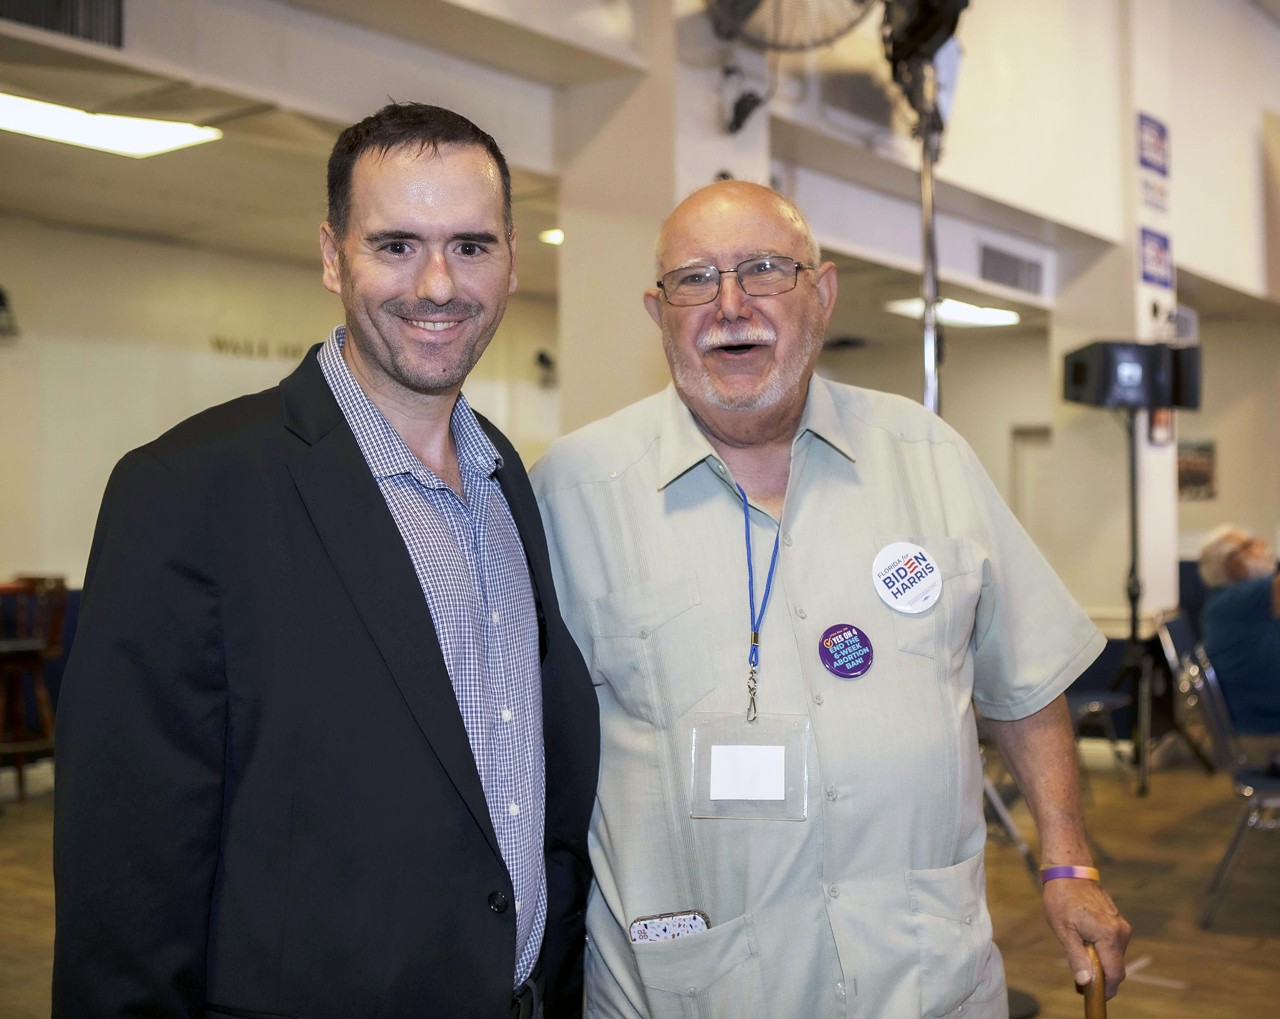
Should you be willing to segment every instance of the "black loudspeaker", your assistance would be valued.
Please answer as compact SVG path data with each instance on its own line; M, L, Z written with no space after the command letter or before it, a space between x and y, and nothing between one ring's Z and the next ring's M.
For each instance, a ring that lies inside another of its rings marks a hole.
M1173 393L1172 406L1189 409L1199 409L1201 400L1201 348L1197 346L1174 347L1170 348L1173 356Z
M1063 396L1067 401L1102 407L1125 408L1162 408L1175 407L1198 408L1200 397L1200 352L1198 347L1173 348L1165 344L1146 344L1129 341L1098 341L1066 354L1064 360Z

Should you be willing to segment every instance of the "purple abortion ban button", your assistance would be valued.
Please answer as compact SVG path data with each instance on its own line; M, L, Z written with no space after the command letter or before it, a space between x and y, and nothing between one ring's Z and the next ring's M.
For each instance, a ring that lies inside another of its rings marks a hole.
M853 679L864 675L871 667L874 655L872 645L865 633L852 624L837 624L824 631L819 646L819 654L823 665L831 673L841 679Z

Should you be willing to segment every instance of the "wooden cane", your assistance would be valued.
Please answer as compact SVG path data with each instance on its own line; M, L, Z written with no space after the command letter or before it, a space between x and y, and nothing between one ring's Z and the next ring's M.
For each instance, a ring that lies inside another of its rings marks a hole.
M1090 961L1093 977L1089 984L1083 988L1083 994L1085 1001L1085 1019L1106 1019L1107 1014L1105 980L1100 961L1093 944L1085 944Z

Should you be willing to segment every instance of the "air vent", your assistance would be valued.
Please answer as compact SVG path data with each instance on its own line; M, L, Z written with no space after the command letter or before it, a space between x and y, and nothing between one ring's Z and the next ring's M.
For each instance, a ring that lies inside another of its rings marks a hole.
M1029 293L1040 294L1043 283L1043 268L1040 263L985 245L980 246L980 275L984 280Z
M118 48L122 46L123 0L0 0L0 17L35 27Z

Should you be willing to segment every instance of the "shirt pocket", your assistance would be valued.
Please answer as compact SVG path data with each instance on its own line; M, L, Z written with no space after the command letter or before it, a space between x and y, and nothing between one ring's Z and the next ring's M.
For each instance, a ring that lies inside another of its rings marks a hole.
M749 913L703 932L663 942L639 943L632 946L652 1019L766 1019L768 1012L764 996L762 972L754 921Z
M924 612L911 614L884 607L891 617L897 648L904 652L928 658L938 658L943 651L952 656L967 644L972 634L978 596L981 590L981 576L971 544L966 539L896 535L876 538L876 548L883 548L895 542L905 542L919 546L937 563L942 575L942 591L938 601Z
M985 902L985 875L982 851L962 862L946 868L907 871L907 888L920 961L921 1016L927 1019L952 1015L961 1004L978 1004L1003 992L1003 972L993 944L991 919Z
M620 705L631 714L658 726L670 725L710 692L716 683L710 665L701 599L696 578L692 576L648 582L613 592L597 600L592 607L592 671L597 683L608 684Z

